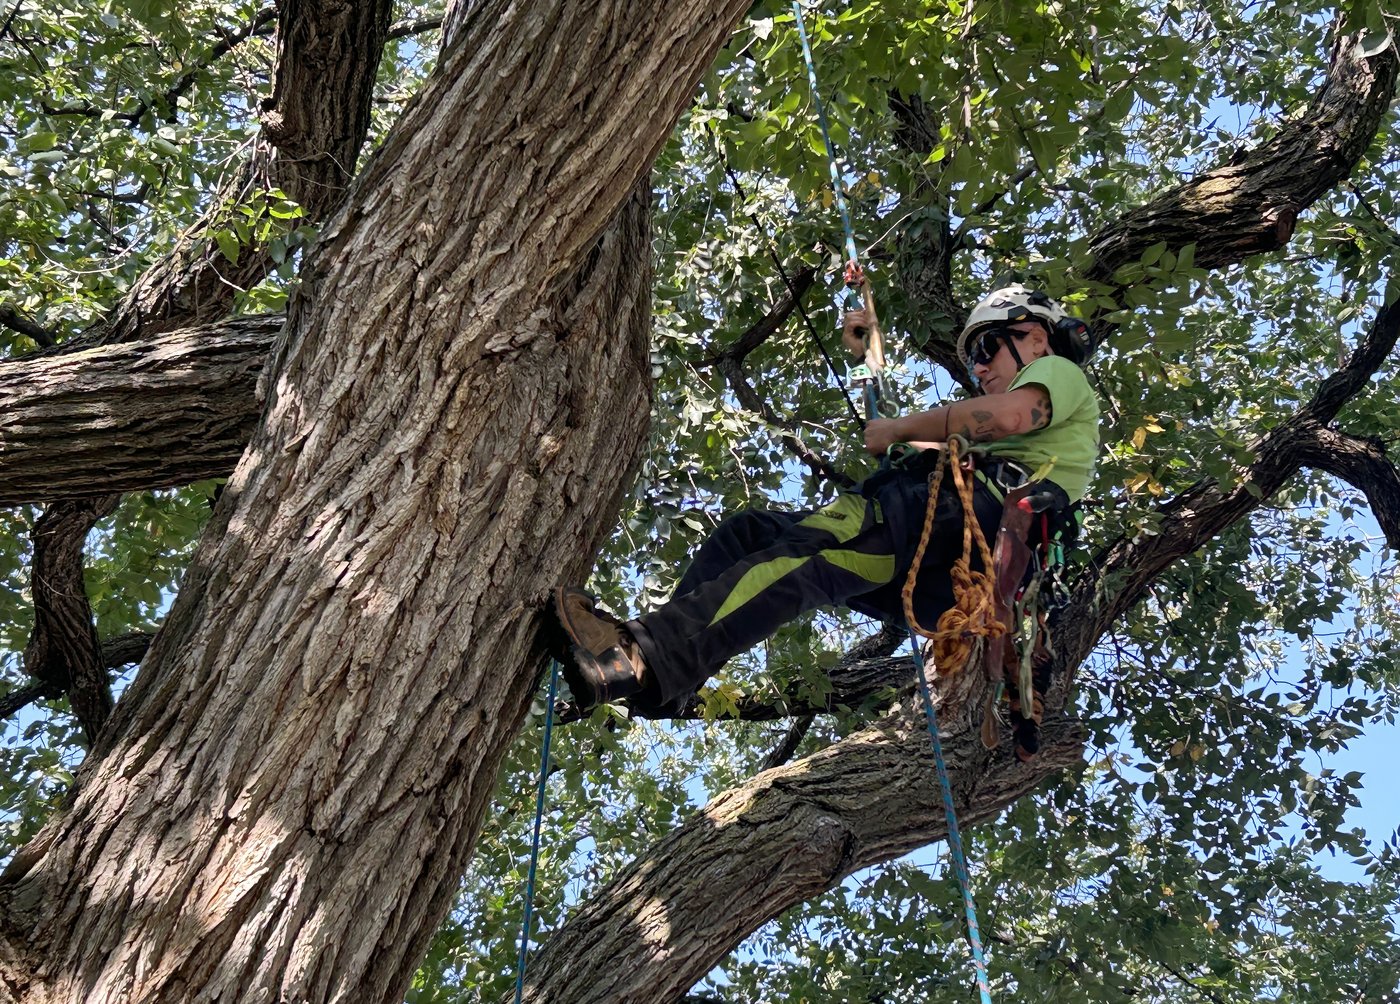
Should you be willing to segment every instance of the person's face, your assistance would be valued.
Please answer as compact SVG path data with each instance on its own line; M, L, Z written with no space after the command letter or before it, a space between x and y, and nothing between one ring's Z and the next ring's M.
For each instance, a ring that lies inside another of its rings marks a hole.
M1038 322L1026 320L1009 324L985 332L971 345L972 373L986 393L1001 393L1007 390L1019 370L1015 355L1007 348L1008 332L1014 332L1013 337L1022 362L1028 364L1034 359L1048 354L1048 341L1044 329Z

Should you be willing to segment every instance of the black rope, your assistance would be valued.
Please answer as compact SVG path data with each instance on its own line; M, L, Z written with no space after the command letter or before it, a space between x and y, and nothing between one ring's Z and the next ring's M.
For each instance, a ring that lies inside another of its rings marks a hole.
M861 430L865 429L865 421L854 406L845 383L839 370L805 309L800 296L776 252L771 236L752 212L744 212L757 230L765 236L769 255L794 303L801 318L812 337L835 380L851 415ZM721 141L719 148L724 169L742 203L747 202L747 195L736 174L725 158Z

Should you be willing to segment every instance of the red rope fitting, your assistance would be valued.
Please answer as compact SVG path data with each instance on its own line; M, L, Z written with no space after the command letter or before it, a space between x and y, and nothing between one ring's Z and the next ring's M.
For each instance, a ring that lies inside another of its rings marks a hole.
M848 261L845 267L844 280L847 287L855 288L863 286L867 282L863 269L855 259Z

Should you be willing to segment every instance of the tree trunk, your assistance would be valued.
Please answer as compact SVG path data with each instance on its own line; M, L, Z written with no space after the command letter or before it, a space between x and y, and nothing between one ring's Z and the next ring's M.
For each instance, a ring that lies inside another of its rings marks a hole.
M540 663L537 611L553 583L582 577L613 519L643 438L647 409L648 195L628 197L746 2L522 6L502 0L479 5L431 81L371 163L309 262L269 370L267 410L220 503L166 624L78 782L71 806L16 856L0 883L5 928L0 957L9 994L32 1002L400 1000L427 941L449 908L483 819L502 754L523 719Z

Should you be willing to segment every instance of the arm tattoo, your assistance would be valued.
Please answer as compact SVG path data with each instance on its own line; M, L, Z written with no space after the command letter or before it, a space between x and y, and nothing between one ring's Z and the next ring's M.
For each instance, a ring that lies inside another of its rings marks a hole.
M1041 394L1031 409L1030 414L1032 431L1047 427L1052 417L1052 410L1051 401L1046 395Z
M971 442L979 442L986 441L996 438L996 428L993 411L978 409L971 412L972 423L965 420L961 423L958 433Z

